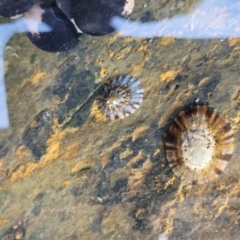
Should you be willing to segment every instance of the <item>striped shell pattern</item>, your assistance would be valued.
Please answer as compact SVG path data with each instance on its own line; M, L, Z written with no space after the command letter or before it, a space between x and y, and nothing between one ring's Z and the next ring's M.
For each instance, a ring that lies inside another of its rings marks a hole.
M100 95L97 99L98 107L102 114L111 119L123 118L128 116L136 110L141 105L143 98L143 90L139 81L132 77L128 75L126 76L121 76L104 85Z
M188 110L180 112L174 122L170 127L170 136L169 141L166 142L166 157L173 172L187 182L197 184L203 184L215 178L224 171L227 164L230 159L234 149L234 141L233 132L227 119L219 114L216 110L203 105L202 106L198 105L190 108Z

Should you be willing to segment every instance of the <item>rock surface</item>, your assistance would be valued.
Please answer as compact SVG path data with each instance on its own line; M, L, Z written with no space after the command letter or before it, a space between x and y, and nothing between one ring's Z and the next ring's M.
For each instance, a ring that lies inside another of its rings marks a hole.
M99 38L83 35L77 47L67 52L53 54L44 52L33 46L24 34L14 35L5 50L5 79L7 90L11 128L0 131L0 239L156 239L160 236L165 236L169 239L237 239L239 235L240 213L239 207L240 183L240 132L239 128L240 116L240 39L185 40L168 37L149 39L122 38L115 34ZM217 109L230 120L235 134L235 151L226 171L215 180L205 185L192 185L186 184L176 177L168 166L164 151L164 144L168 131L169 125L180 110L197 101L207 104ZM135 113L124 119L111 121L103 117L96 107L96 99L99 86L107 79L126 74L130 74L141 82L144 89L144 101ZM141 1L136 5L132 17L137 20L148 21L190 11L194 5L188 6L188 1L159 1L155 0L148 3Z

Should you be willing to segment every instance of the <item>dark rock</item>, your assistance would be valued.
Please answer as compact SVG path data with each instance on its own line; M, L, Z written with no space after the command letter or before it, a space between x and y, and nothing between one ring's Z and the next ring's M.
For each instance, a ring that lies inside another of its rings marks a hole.
M47 140L50 134L51 130L51 114L49 110L45 109L35 116L34 120L27 125L23 134L23 143L31 150L33 155L38 162L42 156L46 153L47 145Z

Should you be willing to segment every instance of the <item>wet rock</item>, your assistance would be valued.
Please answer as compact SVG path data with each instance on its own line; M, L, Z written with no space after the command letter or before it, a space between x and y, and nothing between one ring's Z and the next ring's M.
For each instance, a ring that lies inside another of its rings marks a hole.
M72 127L82 125L86 120L89 114L93 99L84 103L93 87L93 83L95 79L94 75L89 70L80 72L81 73L76 73L76 69L73 67L62 73L58 77L58 79L53 87L52 92L54 95L59 96L61 100L68 96L66 100L59 104L56 111L56 115L58 119L59 124L63 124L69 118L71 118L70 123ZM74 113L74 109L75 109L79 109Z
M51 114L49 109L45 109L35 116L34 120L29 123L25 129L23 135L23 142L31 151L37 162L38 161L39 161L44 154L46 153L47 145L47 140L50 134L51 130Z
M26 223L22 220L21 220L16 223L16 224L12 226L4 232L4 233L0 238L2 240L13 240L24 239L25 233L25 225Z

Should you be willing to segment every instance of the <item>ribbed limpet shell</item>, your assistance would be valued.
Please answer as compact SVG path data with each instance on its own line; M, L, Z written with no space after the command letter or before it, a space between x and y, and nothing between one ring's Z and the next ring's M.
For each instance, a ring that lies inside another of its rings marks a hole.
M142 102L143 98L143 90L139 81L132 77L128 75L126 76L121 76L104 85L102 89L101 93L97 99L98 107L102 114L111 119L123 118L130 115L132 113L139 107Z
M233 153L234 147L234 140L233 133L229 121L215 110L204 105L203 106L197 105L199 106L194 106L185 111L181 111L175 119L169 130L170 132L170 140L166 144L166 157L173 172L187 182L195 184L203 184L219 176L224 170Z

